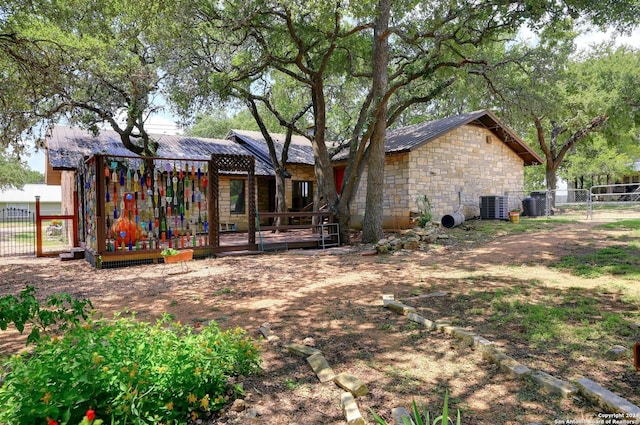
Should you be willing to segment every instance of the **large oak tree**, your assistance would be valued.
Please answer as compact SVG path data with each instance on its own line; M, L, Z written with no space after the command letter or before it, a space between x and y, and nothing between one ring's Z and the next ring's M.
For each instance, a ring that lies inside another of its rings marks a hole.
M162 74L157 65L153 46L154 28L161 24L156 15L165 8L165 2L147 1L133 1L89 0L51 2L38 0L24 1L7 0L0 7L0 60L2 80L0 87L0 142L19 150L27 133L39 130L35 136L42 136L53 125L60 123L77 124L96 133L103 124L118 132L125 147L137 154L154 155L158 144L151 139L145 127L147 118L160 108L153 100L160 93Z
M350 207L358 187L361 173L368 163L368 186L364 240L373 241L382 234L382 191L384 179L384 128L391 126L413 105L431 102L468 73L479 73L502 62L485 54L491 43L502 42L524 25L552 28L567 16L582 17L597 23L618 23L624 26L635 20L635 1L612 8L595 1L449 2L430 2L406 1L389 3L382 1L349 2L322 0L310 4L284 0L225 1L211 2L205 0L182 4L184 9L180 51L188 53L180 61L188 74L195 75L197 83L187 87L183 77L176 98L184 100L214 98L240 85L250 92L256 80L269 81L275 73L281 73L306 88L312 103L313 133L310 137L316 160L316 176L321 191L330 209L335 212L341 225L342 239L348 240ZM342 148L349 149L343 186L339 192L335 186L327 135L337 135L328 126L333 122L332 113L351 107L350 133L336 139ZM338 99L331 96L331 82L340 81L358 88L352 98ZM294 126L296 133L305 134L304 129Z

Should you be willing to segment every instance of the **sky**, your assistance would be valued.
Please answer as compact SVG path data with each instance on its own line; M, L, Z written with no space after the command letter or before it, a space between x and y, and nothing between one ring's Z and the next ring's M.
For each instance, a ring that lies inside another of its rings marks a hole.
M169 114L165 113L151 117L147 124L147 128L150 133L161 134L180 134L181 132L175 124L176 119ZM577 44L579 48L586 48L592 44L601 42L611 38L612 32L606 33L598 31L584 32L577 40ZM44 174L45 168L45 156L44 151L36 152L32 149L27 160L29 167ZM628 36L618 36L615 41L620 45L624 44L640 48L640 27Z

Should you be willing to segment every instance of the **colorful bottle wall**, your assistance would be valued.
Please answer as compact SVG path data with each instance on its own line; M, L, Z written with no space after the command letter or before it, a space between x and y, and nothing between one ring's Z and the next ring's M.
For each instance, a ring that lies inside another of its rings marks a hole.
M99 203L103 203L106 251L134 251L173 248L178 249L209 245L208 237L209 225L207 192L208 182L208 166L206 161L162 159L147 159L105 156L102 161L102 169L97 171L99 161L91 158L84 169L84 231L87 243L98 252L96 218ZM96 190L98 184L103 184L102 190Z

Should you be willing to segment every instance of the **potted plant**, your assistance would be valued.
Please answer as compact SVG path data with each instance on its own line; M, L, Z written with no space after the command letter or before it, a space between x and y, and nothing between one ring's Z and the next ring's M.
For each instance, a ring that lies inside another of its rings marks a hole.
M172 248L168 248L161 251L161 255L164 259L164 263L175 263L180 262L189 261L193 259L193 249L187 249L178 251L178 250Z
M509 214L509 220L513 223L519 223L520 213L520 209L512 209Z

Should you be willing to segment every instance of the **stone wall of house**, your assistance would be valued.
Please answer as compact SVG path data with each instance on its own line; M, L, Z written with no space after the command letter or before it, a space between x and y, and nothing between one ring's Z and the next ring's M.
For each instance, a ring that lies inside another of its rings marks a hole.
M383 206L384 224L385 228L394 229L400 229L409 227L409 199L406 194L410 191L410 174L409 163L410 157L409 153L404 153L395 155L387 155L385 161L384 190ZM368 174L367 168L365 167L361 177L357 193L351 206L352 216L352 227L359 228L364 217L366 201L366 190Z
M390 229L411 227L411 217L416 216L419 212L415 199L426 194L431 202L434 221L440 221L442 216L456 211L460 204L479 207L479 196L503 195L508 191L522 192L524 182L524 165L522 159L487 129L478 126L466 125L409 153L387 156L385 168L385 177L384 226ZM352 220L355 226L361 223L365 208L366 188L366 169L362 177L356 198L352 205ZM515 204L509 208L516 208Z
M467 125L449 133L442 137L417 149L411 153L410 165L411 175L411 189L408 194L409 198L415 200L418 196L427 195L432 202L434 219L439 220L444 215L458 210L460 204L479 206L479 196L503 195L507 192L522 192L524 183L524 165L522 159L504 143L484 127ZM411 211L417 213L418 209L415 202L410 205ZM515 204L509 206L516 208Z

